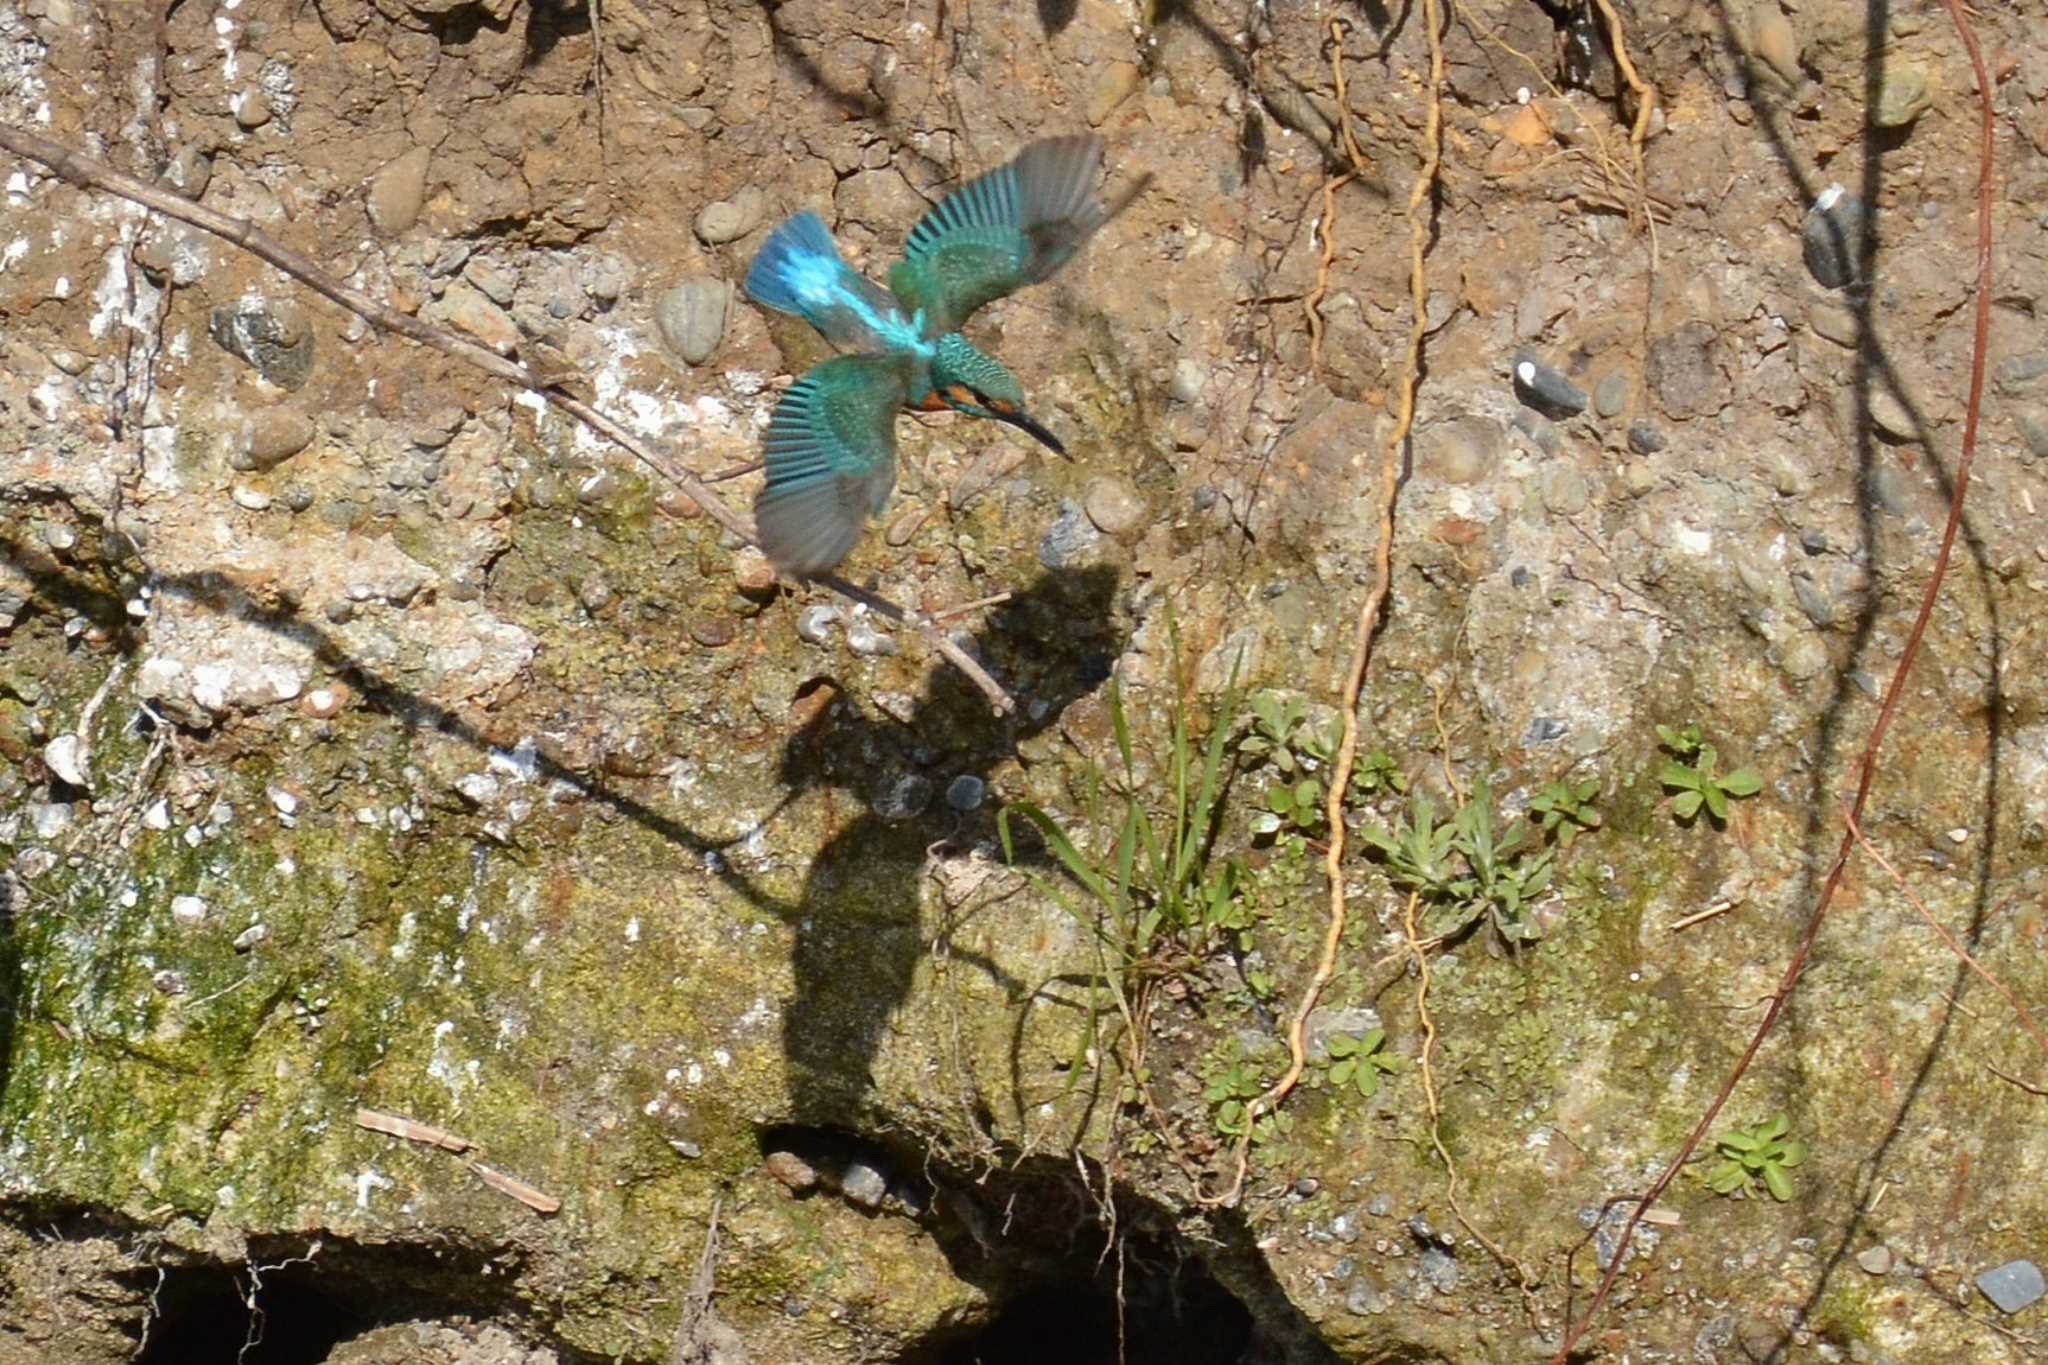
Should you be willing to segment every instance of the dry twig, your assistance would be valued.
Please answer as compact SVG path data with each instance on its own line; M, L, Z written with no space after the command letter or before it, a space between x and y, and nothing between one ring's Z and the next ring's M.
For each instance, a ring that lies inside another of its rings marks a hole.
M84 188L108 192L212 233L250 252L374 325L430 347L538 395L600 433L677 487L721 526L749 544L755 542L752 525L697 476L587 402L560 390L553 380L482 345L387 306L341 283L308 257L272 239L252 223L197 204L170 191L80 155L61 144L14 125L0 121L0 147L42 165L65 180ZM962 649L929 621L889 604L886 613L923 633L931 646L975 683L999 714L1011 714L1015 705L1004 689ZM843 580L822 577L819 581L844 592ZM871 606L882 600L863 594Z
M1427 324L1428 287L1425 260L1431 215L1425 207L1440 170L1444 61L1439 0L1423 0L1430 59L1427 115L1421 139L1422 163L1410 191L1406 210L1410 228L1410 283L1412 318L1396 422L1383 447L1374 582L1357 616L1352 655L1341 687L1342 738L1330 773L1326 817L1331 832L1324 860L1329 893L1328 922L1320 958L1291 1018L1288 1033L1290 1064L1279 1080L1248 1104L1231 1182L1220 1196L1198 1196L1201 1202L1230 1206L1241 1196L1249 1164L1250 1146L1258 1119L1276 1110L1298 1083L1306 1068L1305 1023L1335 971L1347 917L1347 900L1342 865L1347 830L1343 808L1359 746L1358 705L1380 615L1391 588L1391 553L1402 449L1412 428ZM1347 133L1345 145L1356 172L1364 173L1363 156ZM1341 30L1333 22L1333 63L1342 65Z
M1947 520L1918 609L1857 765L1858 785L1846 808L1848 820L1806 926L1749 1042L1680 1150L1651 1185L1623 1227L1586 1315L1566 1330L1551 1365L1565 1365L1611 1293L1644 1208L1654 1202L1696 1151L1769 1034L1806 965L1819 930L1844 877L1857 837L1856 828L1874 783L1878 754L1891 724L1947 574L1966 499L1980 422L1988 346L1992 284L1993 88L1961 0L1947 0L1951 16L1970 59L1977 84L1980 110L1975 299L1971 368L1962 441L1955 468Z

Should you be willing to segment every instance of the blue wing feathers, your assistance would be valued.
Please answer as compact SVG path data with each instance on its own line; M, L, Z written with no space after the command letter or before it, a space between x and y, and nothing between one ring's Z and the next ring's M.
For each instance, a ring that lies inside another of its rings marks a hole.
M881 349L916 334L891 295L843 262L827 225L815 212L802 211L777 226L757 254L745 280L746 293L765 306L805 318L834 344L853 349Z
M748 294L763 305L802 317L813 307L830 302L832 289L845 267L829 229L815 212L803 211L788 218L773 231L756 256L744 283Z
M894 482L896 413L907 397L907 377L903 361L883 355L841 356L813 368L785 393L777 406L763 443L767 480L755 504L756 529L763 549L780 570L798 575L825 572L838 565L858 539L868 518L885 504Z

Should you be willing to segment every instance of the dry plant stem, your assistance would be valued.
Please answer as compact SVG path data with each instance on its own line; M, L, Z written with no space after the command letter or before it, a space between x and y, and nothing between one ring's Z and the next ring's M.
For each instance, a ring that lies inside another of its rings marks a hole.
M1459 1195L1459 1172L1440 1135L1440 1102L1435 1083L1432 1059L1437 1030L1427 1002L1431 981L1429 952L1417 935L1416 913L1419 905L1419 893L1411 892L1405 907L1402 924L1405 943L1419 971L1415 1010L1424 1035L1418 1070L1424 1090L1430 1125L1430 1141L1447 1174L1447 1199L1463 1227L1490 1252L1498 1264L1513 1270L1526 1291L1538 1281L1530 1270L1478 1227L1463 1207Z
M1658 249L1655 217L1650 208L1642 151L1656 99L1654 88L1640 78L1628 54L1621 20L1611 0L1594 0L1608 26L1609 37L1618 68L1638 99L1638 109L1631 132L1630 142L1634 174L1651 244L1651 270L1656 269Z
M1237 1145L1232 1182L1219 1198L1201 1197L1203 1202L1233 1206L1241 1196L1248 1169L1251 1140L1258 1119L1276 1110L1298 1083L1306 1067L1305 1024L1334 972L1348 913L1342 864L1347 832L1343 804L1355 763L1359 734L1357 709L1378 620L1391 588L1391 553L1401 451L1413 423L1422 350L1427 328L1427 278L1425 262L1430 216L1425 206L1439 171L1444 64L1438 0L1423 0L1430 57L1429 100L1421 142L1422 162L1409 195L1411 324L1396 422L1383 447L1378 509L1375 580L1357 616L1352 654L1341 691L1342 740L1331 769L1325 815L1331 832L1324 860L1329 893L1328 921L1321 956L1288 1025L1289 1066L1277 1082L1247 1106L1244 1131ZM1347 133L1345 144L1357 172L1365 171L1362 154ZM1341 43L1332 56L1341 69Z
M1749 1043L1682 1147L1642 1197L1625 1225L1585 1316L1567 1330L1551 1365L1564 1365L1605 1304L1623 1264L1642 1209L1652 1204L1696 1151L1774 1025L1805 966L1820 927L1843 878L1875 776L1877 756L1893 718L1947 572L1966 499L1979 426L1986 366L1991 296L1992 197L1994 128L1991 83L1961 0L1948 0L1948 9L1970 59L1980 100L1980 138L1973 349L1963 437L1955 468L1948 518L1917 613L1858 763L1858 784L1846 810L1847 824L1806 926Z
M1951 951L1973 972L1981 978L2009 1004L2018 1016L2022 1025L2044 1053L2048 1055L2048 1037L2027 1008L2006 985L1980 965L1943 925L1938 922L1924 903L1911 889L1895 866L1862 831L1854 810L1845 808L1844 817L1848 830L1856 842L1890 877L1918 914Z
M1365 162L1351 129L1343 65L1342 43L1345 24L1333 18L1329 22L1332 71L1341 135L1352 169L1325 179L1322 188L1323 212L1320 223L1322 242L1316 284L1303 303L1311 341L1310 376L1319 381L1322 371L1322 348L1325 325L1319 307L1328 290L1329 275L1335 256L1334 227L1336 216L1335 192L1362 172Z
M749 521L711 490L704 481L588 403L550 387L549 380L487 348L394 309L340 283L308 257L273 240L249 222L202 206L167 190L77 154L62 144L0 121L0 147L42 165L61 178L83 188L106 191L212 233L250 252L374 325L395 332L537 394L617 444L657 474L678 487L721 526L749 544L756 540ZM920 630L936 650L970 678L1000 715L1015 710L1008 693L961 649L921 617L890 606L892 616ZM872 607L881 600L870 594L860 598Z

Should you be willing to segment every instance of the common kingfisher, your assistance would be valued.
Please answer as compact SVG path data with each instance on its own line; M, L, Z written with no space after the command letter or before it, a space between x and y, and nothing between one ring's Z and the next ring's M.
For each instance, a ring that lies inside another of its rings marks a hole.
M814 211L798 212L777 226L757 253L744 283L747 293L764 306L805 318L832 343L850 352L815 365L781 397L764 439L766 482L754 505L760 545L779 571L798 577L829 572L852 550L867 520L885 507L895 480L897 412L953 410L1014 425L1062 455L1062 442L1025 411L1022 386L1001 364L969 343L958 329L976 308L1055 274L1112 214L1098 192L1104 144L1093 134L1034 141L1008 163L973 180L935 205L914 225L884 290L844 262L826 225Z

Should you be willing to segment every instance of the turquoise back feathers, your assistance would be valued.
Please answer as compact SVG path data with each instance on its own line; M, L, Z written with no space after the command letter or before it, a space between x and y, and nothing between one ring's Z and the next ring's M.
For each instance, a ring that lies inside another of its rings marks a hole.
M1026 413L1022 386L1001 364L971 344L956 330L978 307L1056 273L1112 214L1098 192L1103 151L1099 137L1082 135L1032 142L1013 160L949 194L914 226L886 291L844 263L825 223L814 212L799 212L777 226L759 250L745 279L746 292L762 305L803 318L835 345L852 352L816 365L782 396L764 441L766 482L754 509L761 547L780 571L798 576L828 573L851 551L867 521L884 507L894 482L896 416L905 406L951 409L1016 425L1057 451L1058 440Z

